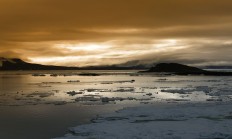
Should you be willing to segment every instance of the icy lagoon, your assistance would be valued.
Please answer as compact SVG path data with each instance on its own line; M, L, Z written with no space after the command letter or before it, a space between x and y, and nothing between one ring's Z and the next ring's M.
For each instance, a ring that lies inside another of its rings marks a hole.
M170 139L189 138L198 138L205 139L218 138L227 139L232 138L232 78L220 76L178 76L172 75L138 74L137 71L42 71L22 72L0 72L0 114L1 121L0 128L0 138L72 138L82 139L93 138L116 138L143 138L147 139L154 138L166 138Z

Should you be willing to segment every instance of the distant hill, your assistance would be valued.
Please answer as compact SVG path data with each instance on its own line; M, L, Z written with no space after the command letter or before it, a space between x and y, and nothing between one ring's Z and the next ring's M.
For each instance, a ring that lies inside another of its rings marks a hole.
M6 58L0 58L0 70L138 70L147 69L145 66L141 65L130 66L116 65L97 66L79 67L73 67L59 66L45 65L29 63L17 58L8 59Z
M232 73L228 72L216 72L203 70L199 68L193 67L188 66L176 63L164 63L156 64L156 66L147 65L143 65L140 61L130 61L125 63L113 65L98 66L78 67L55 66L49 65L45 65L29 63L17 58L10 58L12 59L0 57L0 71L15 70L146 70L146 71L143 72L170 72L179 75L186 75L190 74L197 75L201 74L208 75L222 75L220 76L226 75L224 76L232 75ZM150 69L148 70L145 69Z
M189 66L176 63L160 63L155 66L150 68L149 70L143 72L154 72L159 73L163 72L170 73L177 75L201 75L218 76L232 76L232 72L218 72L208 71L198 68Z
M205 72L204 70L194 67L192 67L176 63L161 63L159 64L158 64L154 67L151 68L147 71L156 72L179 72L177 73L183 72L181 73L191 72L200 73Z
M20 59L15 58L9 59L4 58L0 58L1 62L0 66L0 70L71 70L80 69L76 67L72 67L56 66L44 65L28 63Z

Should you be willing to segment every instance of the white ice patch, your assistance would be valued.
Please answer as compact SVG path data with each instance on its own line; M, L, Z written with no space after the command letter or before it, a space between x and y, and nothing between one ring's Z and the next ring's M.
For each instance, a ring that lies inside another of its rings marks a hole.
M214 138L227 139L232 138L232 113L231 104L223 104L219 105L213 104L180 104L176 105L164 105L166 106L149 105L138 107L125 109L117 112L117 113L97 118L92 120L93 123L76 127L70 129L70 134L65 135L65 137L57 138L58 139L87 139L91 138L112 139L131 139L135 138L144 139L198 139L216 139Z

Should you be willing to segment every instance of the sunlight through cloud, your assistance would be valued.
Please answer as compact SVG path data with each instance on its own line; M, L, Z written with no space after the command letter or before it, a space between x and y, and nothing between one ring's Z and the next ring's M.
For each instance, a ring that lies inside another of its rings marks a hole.
M99 51L103 50L108 49L112 46L104 44L91 44L93 43L87 44L81 43L79 44L60 44L56 45L56 47L66 49L73 51Z

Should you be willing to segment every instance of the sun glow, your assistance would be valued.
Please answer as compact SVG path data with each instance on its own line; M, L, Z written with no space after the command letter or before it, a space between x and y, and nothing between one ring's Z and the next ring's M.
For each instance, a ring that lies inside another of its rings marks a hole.
M136 56L136 58L140 59L140 57L144 57L141 55L152 55L152 53L157 54L161 52L172 52L188 47L186 40L168 39L161 40L152 40L151 43L138 43L126 44L119 42L115 40L114 41L98 42L85 43L67 42L61 42L53 44L53 51L60 51L60 55L42 56L36 56L28 58L32 63L36 63L50 65L55 65L78 66L84 66L97 65L116 64L126 62L129 60L134 60Z
M153 48L157 51L161 52L162 51L170 51L177 50L189 47L189 44L184 41L184 40L168 39L166 40L162 40L154 44L153 43Z
M106 44L57 44L56 47L64 49L66 49L74 51L96 51L96 50L98 51L107 49L111 47L110 45Z
M42 57L30 58L28 59L34 63L43 63L47 65L63 65L72 63L73 64L68 66L89 66L90 59L92 61L97 60L102 58L102 56L100 55L91 55L89 56L74 56L58 57ZM96 65L99 63L95 63ZM74 64L75 63L77 64Z
M173 46L177 46L176 45L178 41L174 39L170 39L166 40L163 40L159 43L158 44L154 44L154 47L159 49L160 48L165 48Z

